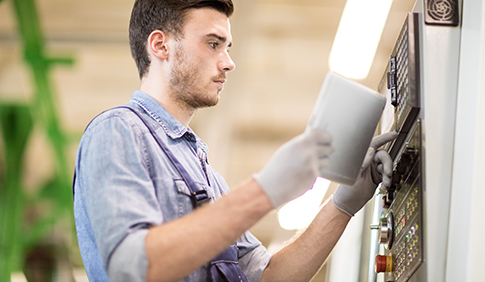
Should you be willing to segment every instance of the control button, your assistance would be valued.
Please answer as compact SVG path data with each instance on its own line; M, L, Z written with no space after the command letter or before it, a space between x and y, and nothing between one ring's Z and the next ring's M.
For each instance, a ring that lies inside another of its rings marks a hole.
M392 255L388 256L382 255L376 255L375 260L375 272L377 273L388 272L392 272L393 270L393 266Z
M409 146L405 149L404 153L408 155L417 155L418 151L416 148Z
M391 72L395 72L396 70L396 57L391 55L389 61L389 68Z
M395 72L389 72L387 73L388 77L388 89L396 88L397 84L397 80Z
M399 106L398 105L398 101L397 90L395 87L391 87L390 91L391 95L391 104L395 107Z

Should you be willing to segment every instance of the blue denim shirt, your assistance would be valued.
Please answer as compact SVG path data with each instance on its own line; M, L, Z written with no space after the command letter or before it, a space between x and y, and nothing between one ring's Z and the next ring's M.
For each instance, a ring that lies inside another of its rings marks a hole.
M74 193L74 211L79 244L85 268L90 281L108 281L108 275L111 281L145 281L148 263L146 256L144 241L150 227L168 222L184 216L193 210L188 187L175 169L141 120L128 109L115 109L103 113L94 119L86 130L81 140L77 154ZM223 178L209 165L207 159L208 146L189 128L185 127L150 96L140 91L135 91L129 104L140 109L150 116L157 129L157 133L193 178L199 187L207 190L209 197L217 199L230 191ZM263 271L271 257L263 246L250 232L246 232L236 243L239 250L239 263L244 272L251 281L259 281ZM187 277L182 281L207 281L208 263Z

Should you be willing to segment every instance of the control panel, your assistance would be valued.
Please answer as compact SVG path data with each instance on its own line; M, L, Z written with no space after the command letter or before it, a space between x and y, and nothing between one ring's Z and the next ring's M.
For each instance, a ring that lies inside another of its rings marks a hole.
M397 41L391 54L388 67L379 88L380 93L387 91L390 95L390 102L394 109L393 123L391 129L397 131L399 134L395 141L386 145L385 149L389 152L393 160L393 176L391 188L383 192L382 203L382 213L378 224L371 225L371 229L378 230L378 242L382 247L380 252L375 258L375 271L384 275L385 282L392 281L401 282L408 281L424 261L423 220L423 190L422 171L423 167L422 140L422 125L418 115L420 110L419 37L418 13L409 13L403 25Z
M394 143L402 143L406 132L407 134L415 121L420 109L420 81L419 48L419 13L409 13L404 23L390 57L387 72L379 86L380 93L385 86L390 92L391 104L394 108L394 124L392 128L401 134L399 136ZM393 146L392 143L388 145L391 156L395 157L400 146Z
M375 259L376 272L382 272L386 273L386 281L407 281L409 277L413 274L423 261L422 208L422 202L421 153L421 124L419 119L412 128L410 133L404 143L394 163L394 174L393 187L387 191L382 203L384 210L378 226L371 226L372 229L378 229L379 235L379 243L385 245L385 253ZM382 268L382 262L384 256L387 260L391 260L390 267Z

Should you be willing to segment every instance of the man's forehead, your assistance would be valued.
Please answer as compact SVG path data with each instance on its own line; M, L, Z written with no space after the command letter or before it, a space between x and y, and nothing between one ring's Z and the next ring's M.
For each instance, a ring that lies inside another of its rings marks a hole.
M223 13L211 8L200 8L198 9L192 9L188 11L186 19L184 26L184 35L189 35L186 33L195 33L201 36L216 36L220 39L225 38L223 41L232 42L232 38L230 30L230 22L228 17Z

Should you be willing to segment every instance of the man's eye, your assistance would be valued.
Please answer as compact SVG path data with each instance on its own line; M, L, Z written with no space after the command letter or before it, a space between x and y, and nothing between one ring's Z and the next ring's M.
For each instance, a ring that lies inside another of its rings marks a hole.
M208 44L212 47L210 48L216 49L216 48L219 44L215 42L212 42Z

